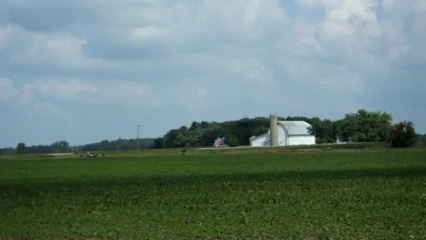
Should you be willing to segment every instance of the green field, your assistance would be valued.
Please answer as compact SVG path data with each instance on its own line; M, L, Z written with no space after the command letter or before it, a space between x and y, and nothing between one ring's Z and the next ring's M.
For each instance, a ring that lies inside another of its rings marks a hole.
M406 150L378 148L354 149L306 149L287 151L266 148L258 150L189 150L185 156L179 155L179 150L143 151L141 158L109 153L106 158L89 159L71 158L45 158L38 156L31 156L0 160L0 239L261 239L426 239L426 149L421 148Z

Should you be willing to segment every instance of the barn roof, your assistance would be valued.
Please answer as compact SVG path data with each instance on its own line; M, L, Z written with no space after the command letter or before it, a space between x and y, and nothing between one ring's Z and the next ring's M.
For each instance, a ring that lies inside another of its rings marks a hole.
M250 140L253 141L263 138L265 138L269 136L270 135L270 131L269 131L266 133L261 135L255 136L250 137Z
M308 130L311 126L311 125L304 121L279 121L278 124L284 126L289 135L311 135Z

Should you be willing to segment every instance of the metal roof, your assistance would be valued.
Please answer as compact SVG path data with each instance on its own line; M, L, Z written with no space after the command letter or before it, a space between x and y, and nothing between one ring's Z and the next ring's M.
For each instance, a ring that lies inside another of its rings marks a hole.
M311 125L304 121L278 121L278 125L282 125L285 129L288 134L291 135L311 135L309 132L308 128L312 127L311 126Z

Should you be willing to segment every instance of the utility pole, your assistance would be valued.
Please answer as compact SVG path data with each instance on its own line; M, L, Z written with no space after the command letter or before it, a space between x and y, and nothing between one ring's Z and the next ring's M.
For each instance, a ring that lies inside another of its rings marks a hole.
M140 152L139 137L139 131L141 124L137 124L137 143L138 157L140 157Z

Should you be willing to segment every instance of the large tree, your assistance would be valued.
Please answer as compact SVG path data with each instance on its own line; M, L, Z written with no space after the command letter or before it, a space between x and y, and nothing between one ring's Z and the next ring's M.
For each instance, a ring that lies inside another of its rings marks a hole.
M345 141L360 142L382 142L387 141L392 119L391 115L385 112L369 112L363 109L357 111L357 113L347 114L346 113L345 118L337 122L337 134L341 140Z
M70 146L68 142L63 140L59 141L57 141L50 146L53 152L60 153L69 152L70 150Z
M20 143L18 143L16 149L17 153L20 154L26 153L28 152L27 149L26 144L22 142Z

